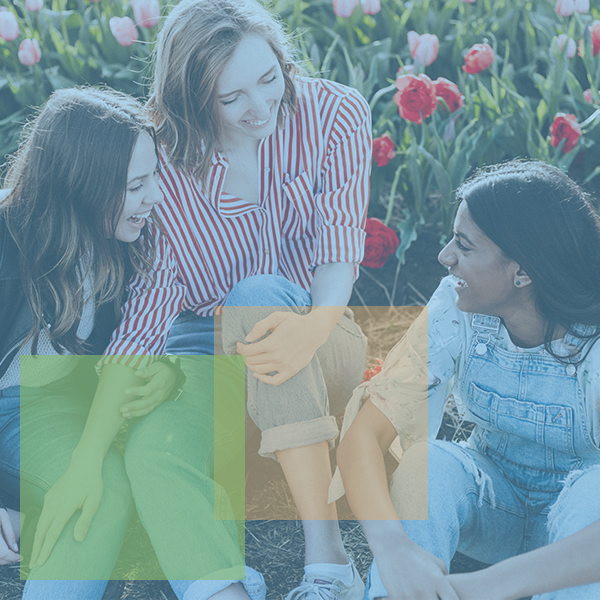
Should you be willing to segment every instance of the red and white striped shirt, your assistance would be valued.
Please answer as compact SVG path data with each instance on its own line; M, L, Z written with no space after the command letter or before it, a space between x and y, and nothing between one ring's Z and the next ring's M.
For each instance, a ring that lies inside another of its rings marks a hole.
M104 356L97 365L98 372L103 364L117 362L136 369L147 366L152 356L163 355L171 325L181 309L184 300L186 288L178 276L177 263L172 251L164 235L156 235L156 256L153 267L153 284L149 285L148 281L136 274L128 284L128 298L122 309L123 317L119 325L112 335L109 345L105 351Z
M228 166L226 159L219 152L215 153L205 189L194 178L165 162L161 172L161 184L166 200L157 208L177 260L180 273L188 288L184 306L202 316L212 315L216 307L223 304L230 290L244 278L261 274L278 274L309 291L315 266L335 262L360 262L363 256L372 144L369 105L356 90L327 80L298 78L299 106L296 115L287 114L284 125L259 143L259 206L222 192Z
M299 106L296 115L287 115L283 126L261 141L259 147L259 206L222 192L228 164L221 154L215 152L205 191L197 180L167 163L162 155L161 186L166 199L156 207L175 257L179 277L187 286L182 308L204 316L212 315L216 307L223 305L230 290L243 279L257 274L278 274L310 291L314 266L336 262L360 263L363 257L372 142L369 105L356 90L327 80L299 78ZM171 264L160 277L159 287L144 296L141 292L143 285L137 277L131 285L132 294L124 307L123 321L113 336L110 353L131 354L146 353L151 336L163 340L175 316L168 311L180 310L179 289ZM168 291L171 285L177 292Z

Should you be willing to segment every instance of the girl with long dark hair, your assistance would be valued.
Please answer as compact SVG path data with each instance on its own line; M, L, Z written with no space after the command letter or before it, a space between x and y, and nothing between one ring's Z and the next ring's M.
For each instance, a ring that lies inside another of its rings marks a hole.
M544 163L514 161L480 171L457 190L459 203L452 239L438 256L448 272L419 319L388 356L381 373L357 390L353 402L365 404L341 442L337 457L350 504L362 524L375 558L369 579L368 599L383 597L411 600L510 600L532 595L538 600L592 600L600 596L600 325L600 220L585 192L561 171ZM475 427L468 441L460 445L435 439L449 394L462 404ZM451 560L456 550L493 566L473 573L447 575ZM397 435L404 452L388 492L383 456Z
M161 404L175 383L177 370L155 360L164 350L167 335L132 328L130 320L121 318L121 306L126 298L147 310L155 326L168 328L177 313L185 290L176 280L177 268L157 227L154 208L164 198L158 184L159 166L153 128L139 103L122 93L88 88L55 91L29 127L22 146L10 162L4 186L8 191L0 209L1 344L0 383L0 485L2 498L10 509L25 508L25 523L41 510L32 548L26 549L32 567L23 597L28 598L101 598L119 551L132 508L131 492L122 456L111 443L127 416L143 416ZM3 520L4 543L11 548L10 560L18 559L14 528L10 536Z

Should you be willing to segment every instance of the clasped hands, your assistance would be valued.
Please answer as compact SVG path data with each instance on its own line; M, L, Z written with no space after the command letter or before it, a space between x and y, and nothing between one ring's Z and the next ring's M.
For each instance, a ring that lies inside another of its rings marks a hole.
M275 311L264 319L256 323L243 342L237 342L237 352L245 357L245 364L252 371L255 378L270 385L279 386L309 364L319 347L325 343L330 332L314 316L314 311L304 316L293 312ZM238 306L235 310L242 310Z

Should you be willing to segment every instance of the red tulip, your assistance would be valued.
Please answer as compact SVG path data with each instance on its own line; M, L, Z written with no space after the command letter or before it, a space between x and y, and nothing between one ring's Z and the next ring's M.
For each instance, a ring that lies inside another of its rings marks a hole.
M595 20L590 26L591 35L592 39L592 48L593 56L597 56L600 52L600 20ZM578 53L580 57L583 56L583 40L579 40L578 49Z
M24 39L19 46L18 54L18 58L21 63L26 66L32 66L40 61L41 57L41 50L38 41L35 39Z
M589 88L583 92L583 96L586 103L590 103L591 104L593 103L593 99L592 90Z
M445 78L439 77L434 83L436 96L439 98L443 98L447 105L451 113L453 113L464 105L464 95L461 94L457 85Z
M387 165L396 155L394 142L387 133L373 140L373 158L376 164L380 167Z
M550 128L551 138L551 145L556 148L564 138L566 140L562 149L563 153L569 153L577 144L583 134L574 114L557 113Z
M158 0L131 0L131 5L133 10L135 23L139 26L146 28L150 28L154 27L158 24L160 16L160 5Z
M576 52L576 45L574 39L570 38L565 34L560 34L557 39L558 47L560 52L562 53L566 42L567 46L566 57L569 59L574 57Z
M462 68L466 73L475 74L479 73L490 67L495 59L495 53L489 44L483 43L472 46L464 57L466 63Z
M407 74L396 77L396 87L398 90L394 96L394 101L398 107L400 116L421 125L423 118L427 118L437 109L437 100L433 83L427 75L423 74L417 75Z
M18 37L20 33L18 23L15 15L4 7L0 7L0 38L1 38L7 41L12 41Z
M384 362L382 359L376 359L370 364L372 365L365 370L363 378L363 382L369 381L376 375L381 372Z
M139 35L138 31L132 19L126 16L122 18L116 17L112 17L109 22L111 31L120 45L126 47L131 45L138 39Z
M36 12L42 9L43 7L43 0L26 0L26 9L31 12Z
M439 43L437 36L433 34L426 34L420 35L413 31L409 31L407 36L411 56L417 65L429 66L434 62L438 55Z
M381 221L375 218L368 218L365 227L366 234L365 249L365 253L361 265L373 268L381 268L387 260L395 251L399 244L399 240L397 235L394 230L387 226Z

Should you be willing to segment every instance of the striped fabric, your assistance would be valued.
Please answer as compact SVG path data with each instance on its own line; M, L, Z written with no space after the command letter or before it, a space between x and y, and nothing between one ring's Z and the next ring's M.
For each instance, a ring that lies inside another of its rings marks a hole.
M176 260L164 235L157 235L156 256L153 273L155 279L151 286L137 274L128 285L128 298L122 309L123 313L122 321L113 334L104 356L96 366L98 373L103 364L117 362L136 369L145 367L152 361L150 357L163 355L171 325L181 308L185 295L185 286L179 281Z
M144 285L136 278L132 284L130 298L124 306L124 320L115 333L106 354L158 354L162 351L168 330L178 309L191 310L202 317L212 315L216 307L223 305L230 290L241 280L258 274L278 274L310 291L314 266L336 262L360 262L363 256L372 144L369 106L356 90L326 80L299 78L299 109L295 116L286 115L285 125L259 143L259 188L260 206L222 192L228 165L222 154L215 153L205 192L197 180L171 166L162 154L161 186L165 196L164 202L156 207L177 263L176 267L169 262L158 272L158 284L146 294L141 293ZM175 280L175 268L186 286L186 294L181 307L182 288Z
M368 201L371 148L371 124L368 104L356 90L326 80L299 78L301 92L299 110L293 117L287 115L284 126L260 142L259 149L259 206L222 192L228 166L225 156L215 152L205 191L195 179L171 166L163 159L161 178L165 201L157 208L176 256L180 272L187 285L187 295L183 306L202 316L212 315L216 307L222 305L233 285L248 277L261 274L278 274L309 291L314 266L335 262L361 262L365 236L364 229Z

